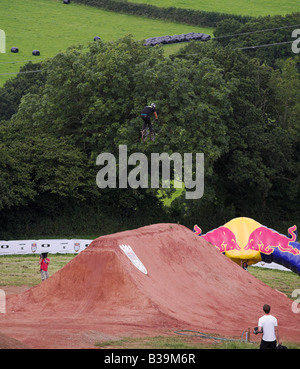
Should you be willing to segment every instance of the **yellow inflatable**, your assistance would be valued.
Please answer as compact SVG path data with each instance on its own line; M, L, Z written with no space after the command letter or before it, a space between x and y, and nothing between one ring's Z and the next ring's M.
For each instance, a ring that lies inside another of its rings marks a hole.
M224 227L227 227L235 236L237 244L241 249L230 250L225 252L225 255L229 257L239 264L241 261L248 260L248 265L256 263L262 260L259 250L244 250L248 243L249 237L254 230L261 226L261 224L251 218L243 217L233 219L225 224Z
M243 217L233 219L222 226L203 235L201 230L196 224L194 227L194 232L208 241L212 244L228 257L243 267L262 261L268 263L275 262L289 268L300 276L300 245L297 239L297 227L294 225L288 229L288 236L283 235L274 230L267 227L250 218Z

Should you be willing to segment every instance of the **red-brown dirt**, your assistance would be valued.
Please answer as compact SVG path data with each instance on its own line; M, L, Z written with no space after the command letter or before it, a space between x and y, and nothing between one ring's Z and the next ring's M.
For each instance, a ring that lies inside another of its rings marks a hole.
M270 288L223 255L208 243L183 226L174 224L157 224L133 230L100 237L65 266L44 282L20 294L7 296L7 313L0 316L0 332L33 348L77 348L92 347L95 342L126 336L141 337L149 335L170 334L179 329L190 329L230 337L239 337L245 328L257 326L258 318L263 315L262 306L267 302L271 307L271 313L278 318L281 340L300 342L300 315L292 312L292 301L282 294ZM148 275L144 274L135 267L120 248L121 243L129 245L147 269Z

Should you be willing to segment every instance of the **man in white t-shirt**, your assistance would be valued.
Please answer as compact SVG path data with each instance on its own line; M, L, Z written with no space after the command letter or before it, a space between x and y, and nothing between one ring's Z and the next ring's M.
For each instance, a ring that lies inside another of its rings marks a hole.
M270 315L270 307L267 303L263 306L263 310L266 314L259 318L258 325L258 332L263 333L262 340L261 339L260 349L276 349L278 340L278 344L282 344L279 340L279 335L277 319L274 316Z

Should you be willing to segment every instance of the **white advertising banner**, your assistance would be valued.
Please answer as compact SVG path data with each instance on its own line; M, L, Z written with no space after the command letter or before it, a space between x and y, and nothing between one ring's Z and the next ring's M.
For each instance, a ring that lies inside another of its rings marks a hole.
M0 255L3 254L25 254L30 253L30 241L22 240L19 240L15 241L0 241Z
M43 239L41 240L22 240L4 241L0 241L0 255L29 254L39 254L47 252L52 254L61 253L61 254L68 253L78 253L82 251L89 246L92 240L82 239Z

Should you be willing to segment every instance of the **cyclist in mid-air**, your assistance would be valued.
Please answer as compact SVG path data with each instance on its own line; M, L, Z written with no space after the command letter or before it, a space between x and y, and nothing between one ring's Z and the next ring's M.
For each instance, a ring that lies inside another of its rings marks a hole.
M148 124L148 126L150 131L150 135L154 134L154 133L150 117L153 112L156 121L157 119L158 121L158 117L155 109L156 107L157 106L153 103L148 106L145 106L142 111L141 114L141 118L143 119L144 123L142 129L142 137L143 137L145 130Z

